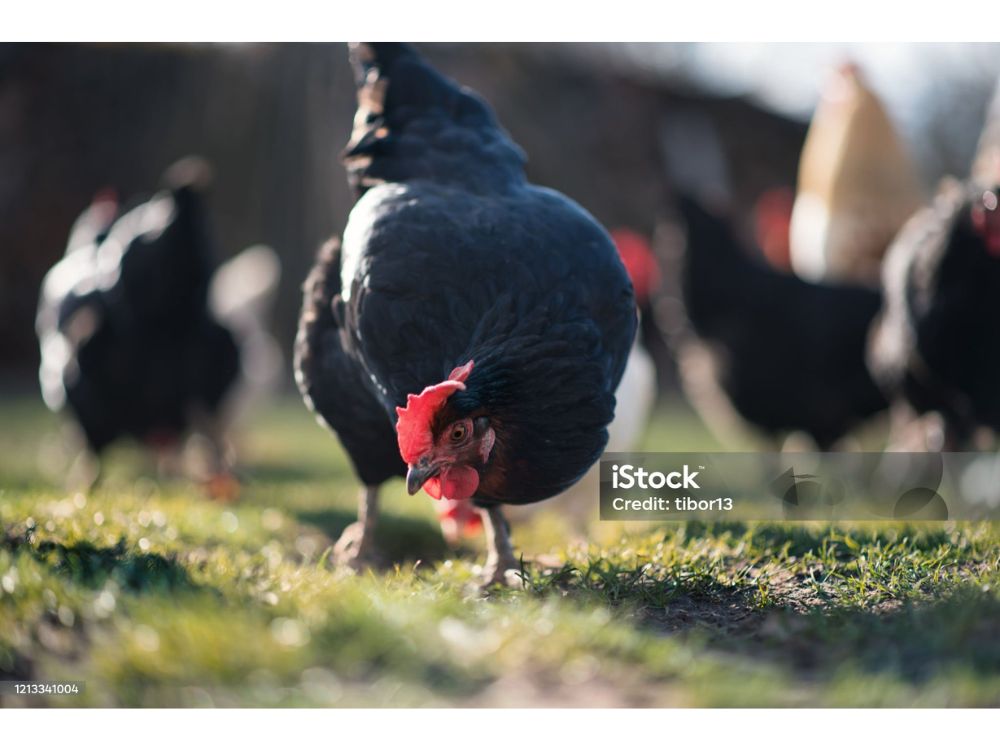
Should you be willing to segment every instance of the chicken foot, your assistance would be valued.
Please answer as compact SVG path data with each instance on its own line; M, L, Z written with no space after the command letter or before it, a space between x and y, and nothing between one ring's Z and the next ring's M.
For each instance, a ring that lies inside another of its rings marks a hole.
M198 409L193 412L190 418L195 433L193 439L188 442L188 448L194 447L193 456L195 460L194 465L179 451L177 458L179 464L175 471L179 474L193 474L201 479L204 490L211 499L225 503L236 501L240 495L241 484L234 470L235 460L235 452L228 438L223 420L218 415L213 415L203 409Z
M334 560L339 565L343 565L358 570L373 566L377 560L374 538L378 517L378 486L366 486L362 490L359 500L358 521L352 524L345 529L333 549Z
M499 506L479 509L482 517L488 552L485 566L482 587L487 589L496 583L512 587L522 587L524 582L520 561L515 557L510 540L509 527Z

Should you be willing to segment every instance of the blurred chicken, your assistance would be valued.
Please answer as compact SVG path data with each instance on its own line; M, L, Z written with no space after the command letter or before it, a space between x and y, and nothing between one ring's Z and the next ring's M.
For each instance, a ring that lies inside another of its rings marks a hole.
M880 281L881 260L895 233L924 201L915 168L882 104L866 83L856 66L850 64L839 67L825 87L813 118L801 156L798 184L790 231L791 266L797 275L809 281L847 282L876 287Z
M769 267L740 244L727 220L691 197L681 196L677 201L686 231L686 241L677 275L680 285L680 324L674 327L681 381L687 395L720 442L727 443L751 430L777 440L796 432L806 433L820 449L830 449L854 427L884 408L885 402L865 367L864 355L867 330L880 305L879 293L861 287L811 283Z
M1000 427L1000 349L995 344L1000 334L1000 178L987 188L975 180L964 183L946 179L932 205L918 212L904 227L890 249L884 268L885 303L870 341L869 362L878 381L895 404L893 444L896 448L914 450L956 449L975 443L985 446L993 442L990 434Z
M833 447L853 428L885 407L884 399L867 371L864 355L867 330L880 305L879 292L858 286L811 283L774 268L737 232L730 219L731 194L727 166L717 133L708 121L691 117L676 120L664 131L663 152L666 174L677 195L682 231L665 223L656 236L673 300L663 307L663 327L670 332L683 390L713 434L723 444L739 448L763 436L775 443L802 432L822 449Z
M132 437L154 451L163 462L177 462L184 439L196 432L208 448L204 478L211 494L228 497L236 493L236 484L230 473L232 459L225 435L235 401L241 370L260 386L260 377L280 371L280 356L253 318L267 309L277 281L277 261L270 249L254 248L216 271L203 194L211 177L208 165L191 157L171 167L165 178L168 188L120 216L113 195L100 193L73 226L65 255L48 273L43 283L36 325L41 347L40 381L45 402L54 411L70 411L87 443L83 475L75 478L89 484L98 477L100 453L119 438Z
M226 398L224 422L230 426L240 422L251 408L257 407L280 388L284 377L284 358L279 345L267 328L272 317L281 275L281 266L277 254L267 246L255 245L245 250L220 266L213 276L209 292L209 307L214 317L234 334L240 353L241 374L230 397Z

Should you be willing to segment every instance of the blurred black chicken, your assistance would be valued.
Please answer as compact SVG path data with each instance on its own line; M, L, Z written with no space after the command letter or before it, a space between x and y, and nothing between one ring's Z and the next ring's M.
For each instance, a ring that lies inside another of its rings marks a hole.
M932 205L918 212L904 227L889 250L883 270L885 303L870 343L869 359L873 373L891 399L912 411L894 419L894 439L898 447L912 449L959 449L974 440L988 446L1000 424L1000 349L996 344L1000 330L1000 185L971 180L965 183L946 179Z
M196 432L209 440L210 452L209 492L228 496L235 490L224 443L227 398L235 393L241 371L241 347L253 326L245 323L246 311L273 290L278 269L272 252L265 248L250 249L216 272L203 195L210 174L206 163L192 157L175 164L167 173L168 188L119 216L117 201L108 194L100 194L74 225L64 257L48 272L43 283L36 324L41 350L40 380L45 403L54 411L68 410L74 416L94 460L118 438L129 437L162 455L178 450L184 437ZM273 353L254 357L257 368L273 366ZM95 465L88 480L97 479Z
M763 436L774 442L803 432L821 449L833 448L850 430L887 406L866 367L865 351L868 329L880 306L880 293L863 287L809 282L774 267L738 232L731 219L728 165L718 136L710 121L695 112L678 112L663 121L663 163L676 195L683 231L661 229L658 244L667 264L665 276L675 286L673 304L661 305L664 329L669 331L684 392L720 443Z
M296 347L296 378L308 406L339 436L364 487L358 523L347 529L335 549L340 560L356 566L371 559L379 484L404 474L411 495L423 488L434 498L451 501L456 514L480 509L488 544L486 583L507 581L518 567L499 505L532 503L554 496L578 480L600 456L614 412L614 396L635 334L636 314L631 284L608 235L587 212L559 193L528 184L523 173L524 155L499 126L485 100L439 75L406 44L362 44L351 47L359 90L354 132L343 158L358 198L344 233L342 251L334 241L324 247L305 287L304 307Z
M812 283L771 267L741 244L727 220L703 207L697 200L681 195L677 202L687 234L679 271L681 321L673 326L682 382L685 391L707 424L724 440L745 423L775 440L796 432L806 432L821 450L831 448L850 430L887 406L865 365L865 345L869 327L879 309L880 295L868 288Z

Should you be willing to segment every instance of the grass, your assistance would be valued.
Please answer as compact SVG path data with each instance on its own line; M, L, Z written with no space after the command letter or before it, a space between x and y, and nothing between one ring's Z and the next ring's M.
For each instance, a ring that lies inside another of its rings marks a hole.
M241 432L246 484L239 504L209 502L188 482L158 480L143 455L125 446L109 457L108 480L88 496L65 493L58 422L33 400L7 399L0 409L0 680L82 680L86 687L76 696L1 699L2 705L183 706L998 706L1000 696L1000 528L992 524L830 525L789 523L628 525L592 521L583 533L555 506L516 524L514 537L531 577L526 590L480 594L474 585L481 548L449 550L440 539L429 497L407 497L399 482L386 488L381 547L396 566L388 571L356 575L330 567L328 551L339 532L354 519L356 486L337 444L291 398L262 412ZM650 449L711 449L712 441L689 412L676 405L658 414L645 441Z

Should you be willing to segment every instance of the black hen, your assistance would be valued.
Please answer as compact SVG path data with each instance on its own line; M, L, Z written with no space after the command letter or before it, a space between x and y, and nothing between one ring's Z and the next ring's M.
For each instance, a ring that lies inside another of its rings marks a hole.
M214 264L200 187L207 175L203 164L187 160L169 172L171 187L117 218L114 202L100 198L77 220L64 257L48 272L43 284L36 325L41 347L40 381L46 403L54 410L69 409L81 428L88 446L95 456L120 437L131 437L153 448L175 445L191 429L199 429L215 440L218 410L239 372L239 352L232 333L211 316L207 298Z
M559 193L529 184L524 177L522 152L500 128L490 108L480 97L440 76L407 44L362 44L351 49L359 86L359 113L343 160L359 197L345 229L342 250L328 243L306 283L304 308L296 346L296 379L308 404L340 437L366 490L361 503L361 522L344 533L337 554L357 565L370 554L377 486L391 477L407 475L408 489L451 501L452 513L482 507L489 545L488 580L498 582L515 563L499 504L543 501L575 483L600 456L614 411L614 395L634 336L636 319L632 287L609 237L587 212Z
M735 417L774 438L796 431L808 433L820 448L829 448L850 429L887 405L865 366L865 345L868 329L880 306L880 294L865 288L812 283L774 269L754 257L740 244L727 220L704 209L696 200L682 196L677 202L688 233L679 271L681 319L674 326L683 382L687 392L709 426L728 432Z
M918 212L903 229L889 250L883 273L885 304L872 338L869 356L873 372L891 398L904 400L917 414L938 414L944 424L934 424L936 420L925 420L916 437L924 444L912 447L957 448L968 442L978 427L1000 430L1000 349L995 345L1000 328L1000 186L988 187L976 182L962 184L946 180L932 205Z

